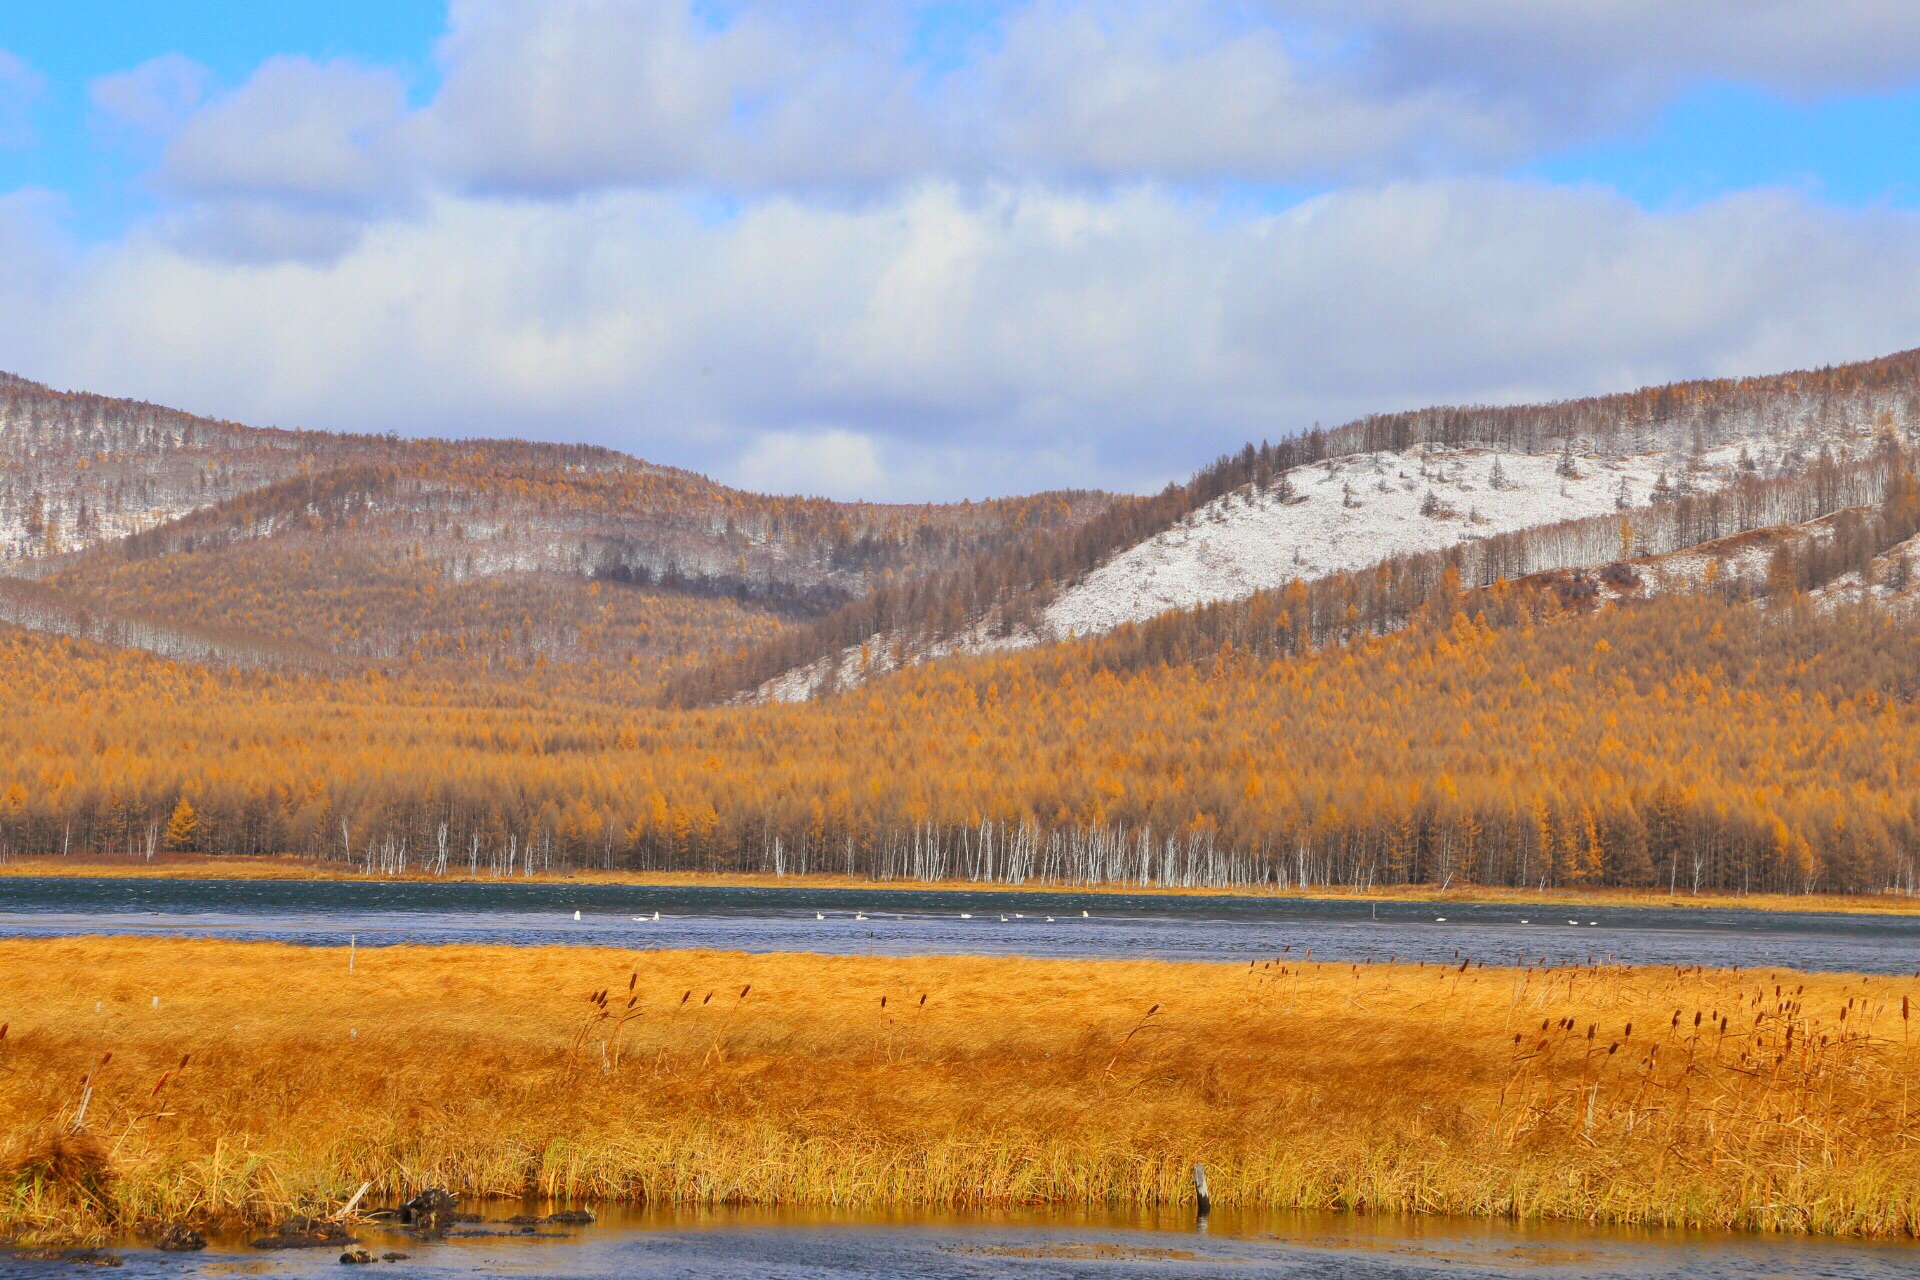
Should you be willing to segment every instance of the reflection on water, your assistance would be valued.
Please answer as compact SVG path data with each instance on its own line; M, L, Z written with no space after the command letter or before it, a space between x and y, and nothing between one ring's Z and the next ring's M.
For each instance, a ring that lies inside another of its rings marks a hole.
M359 1235L375 1258L393 1251L407 1257L370 1266L371 1276L708 1277L1138 1277L1246 1275L1386 1280L1435 1276L1691 1277L1708 1280L1764 1276L1878 1280L1920 1272L1920 1246L1698 1233L1598 1229L1552 1224L1523 1226L1468 1220L1302 1213L1238 1214L1219 1211L1200 1229L1187 1214L1021 1213L970 1215L860 1215L716 1209L607 1212L598 1223L549 1237L513 1237L514 1228L494 1221L464 1237L429 1242L368 1229ZM218 1241L202 1255L165 1255L137 1247L116 1251L126 1264L119 1276L338 1276L338 1252L258 1253L241 1238ZM15 1261L0 1270L71 1275L74 1264ZM502 1219L521 1206L501 1206L487 1216Z
M586 944L635 949L666 947L866 954L970 954L1235 960L1311 950L1320 959L1444 961L1464 955L1491 963L1578 963L1609 958L1622 963L1796 968L1891 973L1920 969L1920 917L1645 907L1375 903L1273 898L1036 892L1016 894L916 889L653 887L551 883L313 882L0 878L0 936L115 932L182 933L324 945L410 943Z

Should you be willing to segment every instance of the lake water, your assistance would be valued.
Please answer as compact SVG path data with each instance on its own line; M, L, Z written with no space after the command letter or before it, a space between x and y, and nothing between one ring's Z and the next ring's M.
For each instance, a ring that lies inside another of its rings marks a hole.
M635 949L690 948L859 954L959 954L1235 960L1311 952L1316 959L1449 961L1465 956L1489 963L1621 963L1793 968L1887 973L1920 972L1920 917L1645 907L1368 903L1262 897L1182 896L1042 891L1015 894L906 888L648 887L531 882L297 881L0 878L0 937L97 933L183 934L321 945L422 943L573 944Z
M549 1238L514 1238L497 1222L470 1229L469 1237L428 1242L370 1229L355 1233L374 1256L401 1251L408 1258L369 1266L366 1274L383 1277L504 1276L603 1278L696 1276L731 1278L922 1278L1254 1276L1412 1280L1422 1277L1683 1277L1706 1280L1758 1277L1831 1277L1837 1280L1888 1280L1920 1273L1920 1246L1728 1235L1313 1213L1217 1214L1200 1230L1188 1215L1025 1214L889 1217L714 1209L616 1212L585 1228L548 1228ZM252 1251L239 1236L192 1255L166 1255L138 1246L114 1250L124 1277L340 1276L339 1248L288 1253ZM0 1257L0 1272L33 1275L76 1274L75 1263Z

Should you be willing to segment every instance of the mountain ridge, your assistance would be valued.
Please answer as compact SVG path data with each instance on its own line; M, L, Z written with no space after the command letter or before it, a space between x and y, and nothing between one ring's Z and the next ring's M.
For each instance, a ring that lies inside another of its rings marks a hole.
M1444 406L1368 416L1230 453L1150 497L1067 490L976 502L885 504L757 494L600 446L333 433L233 424L134 400L55 390L15 374L0 376L0 574L39 583L0 586L0 619L188 656L296 666L471 662L524 676L549 660L602 671L626 662L648 674L617 681L620 696L686 704L812 697L918 661L1060 641L1429 552L1450 558L1471 582L1669 553L1769 521L1791 524L1878 499L1874 451L1912 443L1920 416L1920 349L1849 364L1740 378L1703 379L1533 405ZM1831 472L1830 492L1809 506L1796 481Z

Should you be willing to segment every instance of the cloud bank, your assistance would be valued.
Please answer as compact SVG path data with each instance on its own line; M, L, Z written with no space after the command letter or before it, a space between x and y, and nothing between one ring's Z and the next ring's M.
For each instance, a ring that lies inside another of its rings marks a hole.
M223 90L190 60L162 56L91 86L101 126L145 140L157 213L116 241L75 248L31 192L1 198L0 338L21 373L264 423L595 440L756 487L883 497L958 497L1058 485L1153 486L1239 444L1382 408L1579 394L1698 374L1751 372L1866 356L1920 341L1920 226L1904 212L1836 210L1789 191L1748 191L1686 209L1649 211L1605 190L1503 177L1514 164L1640 121L1693 83L1733 79L1796 95L1904 84L1920 75L1920 14L1911 5L1842 0L1819 10L1772 0L1527 0L1005 5L943 42L912 6L457 0L425 92L394 68L279 56Z

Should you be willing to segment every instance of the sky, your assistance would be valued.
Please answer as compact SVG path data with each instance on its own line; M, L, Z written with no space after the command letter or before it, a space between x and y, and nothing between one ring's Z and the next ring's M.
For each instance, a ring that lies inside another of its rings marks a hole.
M39 380L265 425L597 442L756 489L918 502L1064 487L1155 488L1244 443L1420 404L1518 402L1860 359L1920 344L1920 7L1909 0L840 0L334 0L0 1L0 367Z

